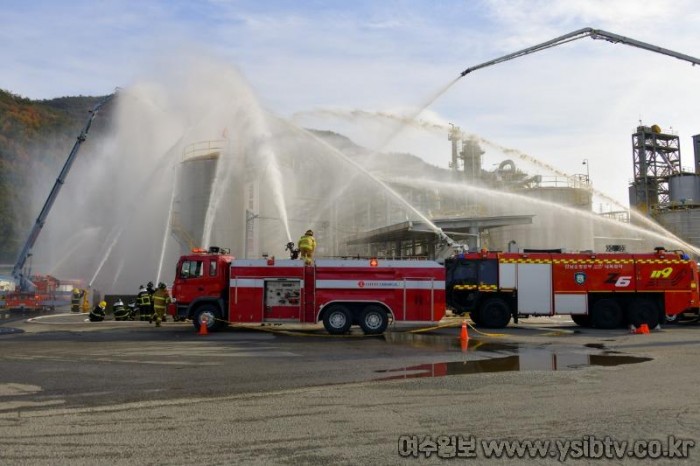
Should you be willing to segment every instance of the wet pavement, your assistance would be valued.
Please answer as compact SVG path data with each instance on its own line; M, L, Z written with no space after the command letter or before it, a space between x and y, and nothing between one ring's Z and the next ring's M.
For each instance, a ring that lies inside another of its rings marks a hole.
M413 333L398 328L382 337L365 338L357 332L342 337L327 336L320 327L270 326L262 329L231 328L205 336L197 335L190 323L168 323L157 329L146 322L88 322L85 315L59 313L0 324L1 329L20 329L23 333L0 333L0 460L12 464L96 464L186 463L333 464L397 464L396 446L399 435L435 436L442 434L496 438L575 438L600 432L624 440L671 435L695 439L700 421L700 405L695 399L697 356L700 345L700 326L670 326L648 335L631 335L625 330L580 329L564 319L532 319L496 332L470 329L467 345L460 344L460 320L454 320L454 326Z
M508 343L472 338L464 341L454 336L405 333L393 333L386 336L387 341L392 344L405 345L427 350L452 351L459 351L470 356L470 360L440 362L416 365L401 368L383 369L375 372L385 375L375 380L388 380L472 374L513 371L558 371L579 369L590 366L613 366L646 362L652 358L628 356L609 349L603 344L588 344L578 347L545 344L535 346L526 344Z

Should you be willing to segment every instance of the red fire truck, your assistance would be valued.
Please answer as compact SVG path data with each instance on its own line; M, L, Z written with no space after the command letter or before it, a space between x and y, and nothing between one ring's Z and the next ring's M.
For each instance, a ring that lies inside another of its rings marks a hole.
M652 327L666 320L673 320L684 312L699 312L698 265L681 251L668 251L656 247L656 253L646 254L602 253L554 253L536 252L514 253L486 252L461 254L446 260L446 298L448 306L458 314L469 313L475 323L492 328L504 328L512 318L517 322L518 317L535 316L570 315L578 325L608 329L627 324L638 326L645 323Z
M35 291L22 291L18 289L5 292L0 297L0 301L3 302L5 307L9 309L36 310L53 310L57 305L65 304L58 299L58 291L61 281L49 275L44 276L36 275L32 275L31 280L35 287Z
M327 331L332 334L345 334L352 325L359 325L366 334L380 334L385 330L390 320L394 322L428 324L440 321L445 313L445 268L436 262L424 260L392 260L362 259L332 260L319 259L307 266L300 260L252 259L235 260L224 248L213 247L208 250L199 249L179 259L172 291L174 305L170 306L170 312L174 317L192 319L197 330L206 320L207 329L214 329L228 322L241 323L263 323L273 322L315 323L322 321Z

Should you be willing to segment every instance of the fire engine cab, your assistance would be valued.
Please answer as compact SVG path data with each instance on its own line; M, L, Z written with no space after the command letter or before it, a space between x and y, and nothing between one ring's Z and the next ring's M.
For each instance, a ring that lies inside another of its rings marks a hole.
M445 268L434 261L418 260L345 259L341 260L318 259L311 265L305 265L302 260L250 259L235 260L226 249L213 247L208 250L197 250L179 259L172 291L174 304L170 310L176 317L192 319L197 330L204 323L212 330L227 323L316 323L322 321L327 331L332 334L347 333L352 325L359 325L366 334L381 334L391 321L398 323L436 323L443 318L445 311Z
M483 251L458 255L446 260L446 287L448 307L458 314L469 313L473 321L479 325L492 328L504 328L512 318L517 322L518 317L536 316L569 315L579 325L608 329L627 324L638 326L645 323L652 327L666 320L674 320L680 314L687 311L698 312L699 300L697 263L680 251L668 251L656 247L656 252L648 254L597 253L551 253L539 252L507 253Z

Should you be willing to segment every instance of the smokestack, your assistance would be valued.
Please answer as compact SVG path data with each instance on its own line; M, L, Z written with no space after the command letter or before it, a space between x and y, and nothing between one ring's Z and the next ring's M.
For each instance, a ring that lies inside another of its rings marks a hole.
M700 134L693 136L694 157L695 161L695 172L696 174L700 174Z

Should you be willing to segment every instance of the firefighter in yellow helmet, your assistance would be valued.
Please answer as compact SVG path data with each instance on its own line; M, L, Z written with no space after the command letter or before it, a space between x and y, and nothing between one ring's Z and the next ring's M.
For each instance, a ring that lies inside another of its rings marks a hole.
M71 312L80 313L82 301L85 291L79 288L73 288L72 292L71 301Z
M102 301L96 305L94 309L90 312L89 317L89 321L94 322L103 321L105 317L106 301Z
M169 294L166 287L165 283L161 282L158 286L153 295L153 301L154 315L156 327L160 327L163 320L164 320L167 306L171 301Z
M309 265L313 262L313 257L316 246L316 241L313 235L313 230L307 230L305 234L299 239L298 246L300 253L300 258L305 261L305 265Z

